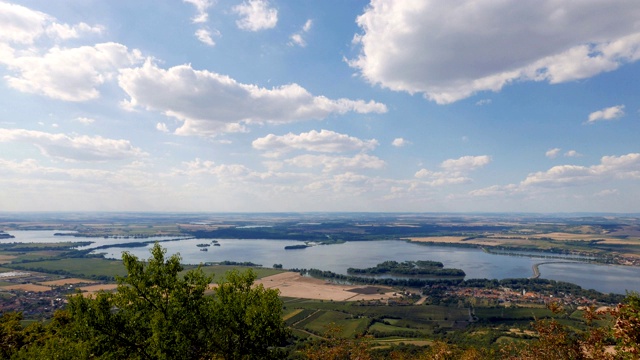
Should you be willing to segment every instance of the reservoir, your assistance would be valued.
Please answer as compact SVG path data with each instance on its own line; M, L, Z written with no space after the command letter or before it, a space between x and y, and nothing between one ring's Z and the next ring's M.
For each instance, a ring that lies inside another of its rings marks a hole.
M575 283L586 289L594 289L601 292L625 294L626 291L640 291L640 268L611 265L603 265L572 261L572 259L562 260L554 259L550 261L542 258L488 253L476 248L468 248L426 245L398 240L372 241L352 241L341 244L313 246L296 250L285 250L284 246L303 244L299 241L285 240L259 240L215 239L220 246L213 246L212 239L183 239L177 238L113 239L52 236L57 231L8 231L16 237L2 242L32 242L91 241L95 243L83 248L93 248L103 245L109 245L156 240L177 240L161 242L162 247L167 248L167 255L179 253L183 263L190 264L225 261L250 262L270 267L276 264L282 264L284 268L313 268L345 274L348 267L361 268L372 267L384 261L426 260L441 261L446 268L458 268L465 271L467 279L476 278L498 279L511 278L527 278L533 275L532 265L543 263L539 268L542 278ZM139 247L113 247L97 250L108 258L120 259L123 251L128 251L142 259L150 257L149 250L152 244ZM212 244L205 251L196 245L204 243Z

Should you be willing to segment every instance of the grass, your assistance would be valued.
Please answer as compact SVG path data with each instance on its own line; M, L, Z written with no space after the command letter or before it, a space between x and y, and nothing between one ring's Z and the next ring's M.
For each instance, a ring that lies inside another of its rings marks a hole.
M425 337L433 332L429 329L414 329L392 325L377 322L369 327L369 331L374 331L384 335L384 339L385 338L397 337L397 335L403 333L402 337L412 336L405 333L409 332L413 333L417 336L414 337Z
M251 269L255 272L258 279L270 276L284 272L284 270L275 269L269 268L255 267L232 266L218 265L212 265L210 266L202 266L201 268L206 275L213 275L216 282L220 280L228 271L236 270L240 272L243 272L249 269ZM188 265L190 266L185 266L185 271L197 268L197 266Z
M430 305L410 306L389 306L385 305L365 306L358 302L338 302L303 299L284 298L286 323L290 326L296 324L294 328L306 330L321 336L331 327L339 328L338 337L351 337L369 331L377 331L376 342L382 340L393 340L398 342L407 342L406 339L422 339L433 334L436 328L452 330L455 322L461 323L468 319L468 310L463 308Z
M95 277L106 276L113 277L117 275L122 276L126 275L126 270L121 260L110 260L98 258L68 258L70 259L50 260L40 261L17 264L11 264L10 267L14 269L34 271L55 274L65 274L80 277Z
M476 316L481 320L493 319L512 320L527 320L531 321L537 318L539 319L553 316L553 313L549 310L545 308L532 308L511 307L507 308L476 308L475 311Z
M339 331L336 335L339 337L352 337L355 335L362 334L367 328L370 320L365 318L355 318L348 314L331 311L321 311L317 317L314 317L313 321L307 322L304 327L304 329L317 334L322 334L332 327L336 327Z
M305 319L311 315L315 312L315 310L309 309L293 309L293 311L289 310L290 311L285 312L285 317L284 319L287 325L291 326Z

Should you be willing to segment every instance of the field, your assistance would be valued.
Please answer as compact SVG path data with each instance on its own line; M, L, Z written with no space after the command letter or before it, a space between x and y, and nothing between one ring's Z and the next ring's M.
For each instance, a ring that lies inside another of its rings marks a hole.
M90 296L95 293L101 291L112 291L116 289L117 288L117 284L95 284L97 285L93 285L83 286L76 289L79 289L83 294L83 296Z
M203 273L209 276L212 275L214 276L214 282L219 280L229 271L236 270L241 272L246 270L250 268L248 267L225 265L211 265L209 266L201 266ZM284 270L270 268L256 267L251 267L252 270L256 275L258 279L270 276L284 272ZM185 267L184 273L189 270L197 268L197 266L190 265Z
M61 286L68 285L83 284L94 283L95 281L85 279L75 278L64 278L66 279L53 280L49 281L41 282L38 284L49 286Z
M0 254L0 264L12 263L11 262L12 260L16 258L16 257L17 256L13 255Z
M110 260L99 258L72 258L68 259L50 260L24 263L11 264L11 267L15 269L35 271L55 274L68 275L80 277L99 278L112 278L117 275L122 276L126 275L126 271L122 262L118 260Z
M432 236L408 237L404 239L413 242L435 244L439 245L444 244L459 246L473 246L489 248L507 248L511 250L567 252L585 254L607 258L616 255L622 256L627 258L617 260L617 263L628 265L636 262L636 259L640 258L640 232L634 227L624 227L618 228L614 231L608 231L598 227L590 226L567 227L567 231L544 231L548 226L538 225L538 230L528 229L516 231L509 231L487 232L466 237L456 236Z
M283 273L266 277L257 281L258 284L262 284L265 288L276 288L280 290L280 294L285 297L335 301L381 300L385 300L393 297L394 290L386 287L378 287L374 288L365 286L341 285L327 283L323 280L306 277L302 277L299 273L285 272Z
M28 292L42 292L51 290L51 286L46 286L34 284L28 283L30 284L17 284L7 285L0 287L0 290L20 290Z

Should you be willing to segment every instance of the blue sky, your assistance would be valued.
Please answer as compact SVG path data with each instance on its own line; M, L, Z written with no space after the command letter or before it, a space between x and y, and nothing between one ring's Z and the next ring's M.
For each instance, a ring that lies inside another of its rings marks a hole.
M63 1L0 2L0 211L220 211L225 212L326 211L509 212L640 212L640 75L640 3L635 0L541 1L382 1L307 0Z

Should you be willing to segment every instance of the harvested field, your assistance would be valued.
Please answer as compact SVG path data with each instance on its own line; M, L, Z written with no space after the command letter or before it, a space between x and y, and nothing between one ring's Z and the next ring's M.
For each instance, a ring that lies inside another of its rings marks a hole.
M280 295L286 297L322 300L345 301L388 299L392 297L393 289L384 287L374 287L380 289L381 293L367 294L353 292L357 289L365 289L364 292L369 292L368 288L374 288L369 286L362 286L331 284L323 280L305 277L293 272L287 272L263 278L256 281L256 284L261 284L266 288L274 288L280 290Z
M16 284L12 285L4 286L0 287L0 290L19 290L31 292L42 292L51 290L51 286L47 286L32 284Z
M95 281L85 279L77 278L69 278L65 279L62 279L43 282L41 282L38 284L49 286L55 286L72 285L82 283L88 284L95 283Z
M537 234L531 237L540 238L544 237L551 238L558 241L585 240L608 239L604 235L600 234L581 234L558 232L549 233Z
M118 285L116 284L99 284L95 285L91 285L79 287L78 289L82 291L84 297L85 296L90 296L95 293L101 291L112 291L116 289Z
M8 255L0 254L0 264L4 264L11 263L12 260L16 258L16 256L12 255Z

